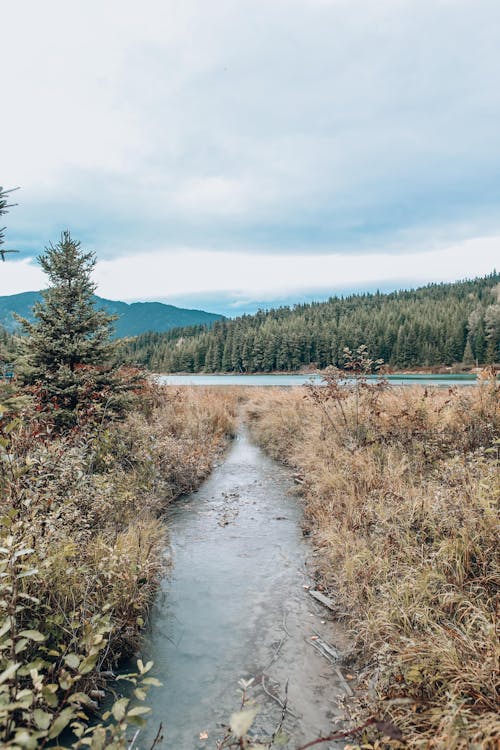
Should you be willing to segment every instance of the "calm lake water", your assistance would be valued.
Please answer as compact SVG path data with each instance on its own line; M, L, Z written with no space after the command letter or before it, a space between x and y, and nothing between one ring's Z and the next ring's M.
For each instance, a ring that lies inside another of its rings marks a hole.
M272 375L232 374L223 375L194 374L190 375L158 375L158 382L167 385L204 386L277 386L282 387L303 385L310 382L320 383L322 379L320 375L289 374ZM415 384L440 386L469 385L476 383L475 375L420 375L416 374L404 376L396 375L388 377L389 382L394 385L410 385Z

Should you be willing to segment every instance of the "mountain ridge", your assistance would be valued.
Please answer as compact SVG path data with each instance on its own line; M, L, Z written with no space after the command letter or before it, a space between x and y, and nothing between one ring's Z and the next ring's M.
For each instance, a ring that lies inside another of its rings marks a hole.
M134 336L151 331L158 332L165 332L175 328L188 326L205 325L209 327L218 320L223 320L224 316L202 310L183 308L160 302L134 302L130 303L114 300L109 300L94 294L94 300L97 307L119 317L114 323L114 338L120 338ZM42 293L38 291L29 291L11 295L0 296L0 324L10 332L15 331L18 325L13 317L14 312L29 320L33 320L32 311L33 305L42 298Z

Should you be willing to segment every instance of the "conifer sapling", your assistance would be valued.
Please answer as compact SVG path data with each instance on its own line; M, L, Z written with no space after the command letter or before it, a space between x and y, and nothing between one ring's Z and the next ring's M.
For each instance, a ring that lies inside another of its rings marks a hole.
M52 407L57 422L69 425L74 424L80 415L91 416L100 412L104 406L110 411L119 411L123 405L120 396L127 387L113 363L115 346L111 339L113 316L95 307L94 300L95 284L90 277L96 262L95 253L82 250L81 243L72 239L69 231L65 231L56 245L50 244L38 260L50 281L50 286L42 293L43 301L35 304L33 311L35 322L19 318L28 335L25 379L38 387L39 400L44 407Z

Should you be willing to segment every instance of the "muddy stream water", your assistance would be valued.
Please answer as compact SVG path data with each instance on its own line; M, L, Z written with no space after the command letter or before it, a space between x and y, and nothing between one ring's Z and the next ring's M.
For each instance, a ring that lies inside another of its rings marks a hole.
M313 549L301 529L302 511L289 471L272 461L251 441L245 426L241 426L225 457L198 491L172 504L167 515L171 567L162 584L143 651L145 657L154 660L153 674L163 682L163 688L152 688L147 700L153 711L138 741L142 748L149 748L161 721L164 739L160 747L170 750L212 750L224 733L221 724L228 723L230 714L239 708L238 680L254 678L250 694L260 709L252 730L256 735L272 734L283 711L270 693L282 700L288 680L288 710L283 728L288 738L287 749L342 727L343 711L338 701L346 692L335 666L312 646L317 635L342 652L346 647L345 636L326 608L316 602L304 587L310 585L308 570ZM319 747L342 747L331 743Z

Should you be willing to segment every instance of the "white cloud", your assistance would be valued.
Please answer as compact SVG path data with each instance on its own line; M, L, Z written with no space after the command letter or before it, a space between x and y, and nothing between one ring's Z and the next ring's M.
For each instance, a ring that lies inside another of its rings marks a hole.
M97 265L96 274L101 295L123 299L165 297L171 295L216 290L271 298L284 292L311 289L333 289L345 286L364 286L381 282L388 284L404 279L414 279L416 283L457 279L490 273L499 262L500 236L470 240L429 252L411 253L401 256L380 253L353 255L334 254L328 255L271 255L202 251L187 249L174 252L152 253L102 262Z
M126 300L162 298L208 293L214 290L231 295L233 299L244 304L253 299L272 300L291 293L305 293L312 289L326 293L341 288L398 287L400 280L412 280L415 285L438 281L449 281L491 273L499 264L500 236L476 238L425 252L411 252L402 256L380 253L350 255L340 254L319 255L232 253L189 248L145 253L98 261L94 274L98 294L107 298ZM32 258L15 261L9 260L0 266L2 294L10 294L43 288L48 281Z
M6 295L15 294L26 291L36 291L47 286L47 281L45 276L42 271L32 258L24 259L17 261L11 260L9 255L7 260L0 265L0 287L2 295Z
M481 253L471 255L465 272L450 257L442 264L442 251L416 258L421 248L446 245L500 232L500 142L498 138L500 91L495 77L500 64L500 4L495 0L407 0L210 0L88 0L80 3L63 0L17 0L2 7L2 52L11 69L2 82L0 137L3 145L0 184L21 186L19 205L7 218L9 243L27 253L40 249L67 227L113 265L99 264L110 295L131 297L208 289L280 288L314 279L333 285L336 274L355 283L366 273L412 278L452 278L484 272ZM37 272L24 265L18 281L3 276L0 293L5 293L23 280L35 280ZM133 294L136 265L140 290ZM263 255L265 251L279 254L279 261Z
M249 208L249 204L252 198L246 186L240 181L214 176L191 179L182 184L174 194L174 204L179 211L197 215L206 214L221 216L240 214Z

